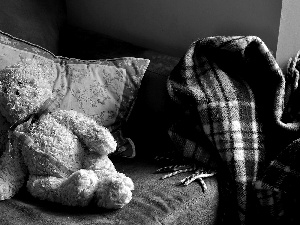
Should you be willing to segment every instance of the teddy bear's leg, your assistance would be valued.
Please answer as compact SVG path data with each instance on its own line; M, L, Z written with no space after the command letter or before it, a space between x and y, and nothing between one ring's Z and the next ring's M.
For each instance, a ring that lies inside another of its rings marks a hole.
M30 176L27 186L28 190L33 196L43 200L48 200L54 202L60 203L64 205L75 206L84 206L88 205L94 196L97 187L98 181L97 175L91 170L86 170L82 169L71 174L69 178L46 177L34 176Z
M125 205L131 200L132 196L132 190L134 189L134 185L131 179L127 177L123 174L117 172L112 162L107 155L101 155L95 152L90 152L86 154L85 159L83 165L85 169L92 170L97 174L98 180L98 184L95 197L96 202L99 207L110 208L115 208L113 209L121 208Z
M134 185L131 179L127 177L122 173L114 172L113 174L111 171L103 170L94 171L97 173L99 181L98 187L96 191L95 199L98 206L110 209L117 209L121 208L130 202L132 198L132 190L134 190Z
M76 112L71 110L69 111L60 110L53 113L52 116L62 124L70 128L75 135L79 137L81 141L83 141L86 146L92 151L100 153L102 155L108 155L116 150L117 144L109 130L103 126L101 126L94 120L88 117L81 113Z
M15 151L13 155L7 149L3 154L0 159L0 200L3 200L8 199L14 196L23 185L27 171L22 157L20 153Z

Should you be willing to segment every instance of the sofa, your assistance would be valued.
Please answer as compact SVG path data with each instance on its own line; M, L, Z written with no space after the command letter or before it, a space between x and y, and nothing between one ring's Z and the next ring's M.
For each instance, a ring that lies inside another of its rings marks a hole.
M142 79L132 107L128 116L122 124L121 129L126 140L130 140L131 147L135 149L135 157L111 156L116 169L132 179L135 185L131 202L122 209L114 210L100 209L92 206L83 208L64 206L36 199L29 195L25 187L11 199L0 201L0 224L15 225L26 224L30 225L49 224L77 225L92 224L98 225L113 224L202 224L209 225L218 223L219 194L217 178L213 177L205 179L208 191L204 192L198 182L194 182L187 186L178 186L178 182L188 174L182 174L163 180L159 179L162 175L154 171L167 164L154 160L156 156L172 151L174 147L168 136L168 129L177 112L176 108L169 98L166 86L166 82L169 75L180 59L162 53L136 46L132 43L124 42L106 35L76 27L67 24L67 12L65 2L61 0L0 0L0 30L16 41L32 46L41 51L49 51L53 55L84 60L115 59L113 58L132 57L149 59L150 63ZM9 126L8 122L1 123L2 130L1 139L2 146L0 151L4 151L6 138L5 132Z

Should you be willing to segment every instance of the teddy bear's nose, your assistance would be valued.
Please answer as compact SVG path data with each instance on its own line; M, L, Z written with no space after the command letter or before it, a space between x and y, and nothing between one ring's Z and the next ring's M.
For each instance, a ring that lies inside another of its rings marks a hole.
M20 94L18 90L16 90L15 94L18 95Z

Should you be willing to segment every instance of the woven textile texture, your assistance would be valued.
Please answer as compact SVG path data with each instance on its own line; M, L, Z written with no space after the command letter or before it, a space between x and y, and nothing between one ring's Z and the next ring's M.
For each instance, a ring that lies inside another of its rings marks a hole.
M260 199L264 206L264 213L268 213L272 217L274 217L279 224L299 224L300 222L298 207L300 198L299 194L300 180L300 167L299 163L300 157L300 139L298 134L292 142L285 147L270 163L263 175L261 180L256 183ZM286 79L290 81L290 85L287 85L286 92L285 92L288 97L286 103L286 109L283 118L284 121L297 124L300 118L299 96L299 89L298 85L299 79L300 58L299 60L300 50L296 55L288 61Z
M255 36L237 37L227 37L220 36L201 39L194 42L170 75L167 85L170 97L183 113L174 123L169 131L169 135L177 147L178 151L186 157L196 160L200 163L216 167L221 181L221 200L223 221L229 224L252 224L263 218L253 217L259 213L259 205L270 204L261 200L272 190L260 190L258 195L255 183L260 179L271 160L295 137L299 126L295 123L285 123L282 119L285 103L288 97L286 90L290 90L293 79L287 80L269 50L262 40Z
M29 73L43 73L53 88L53 94L56 99L56 108L67 110L74 110L83 113L97 121L100 124L110 129L118 144L117 152L121 153L127 150L134 151L135 147L131 139L123 136L123 125L127 121L136 98L145 72L150 62L148 59L130 57L96 60L82 60L57 56L41 47L14 37L1 31L0 32L0 76L10 72L10 67L18 67L22 68ZM5 115L7 122L1 114L0 119L0 153L2 153L6 139L8 126L7 121L12 122L9 118L12 115Z

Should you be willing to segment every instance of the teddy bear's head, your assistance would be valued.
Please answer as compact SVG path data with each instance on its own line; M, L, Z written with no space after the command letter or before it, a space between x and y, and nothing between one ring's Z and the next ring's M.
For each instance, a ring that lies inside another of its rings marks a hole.
M37 111L46 100L52 97L52 89L47 77L48 70L49 68L39 65L38 61L33 59L25 59L15 65L10 66L0 71L0 111L6 118L10 123L14 123Z

